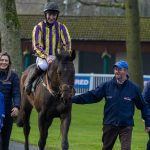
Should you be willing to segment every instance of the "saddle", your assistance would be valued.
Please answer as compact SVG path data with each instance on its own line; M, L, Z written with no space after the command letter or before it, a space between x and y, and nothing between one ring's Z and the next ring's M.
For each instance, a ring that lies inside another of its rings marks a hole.
M43 77L44 73L44 71L43 71L36 66L36 64L32 64L34 65L29 66L27 70L28 70L28 72L24 85L25 89L29 96L30 92L34 92L36 87L40 82Z
M36 89L36 88L40 82L41 82L44 75L44 72L41 76L37 77L33 83L32 82L32 87L31 92L34 93Z

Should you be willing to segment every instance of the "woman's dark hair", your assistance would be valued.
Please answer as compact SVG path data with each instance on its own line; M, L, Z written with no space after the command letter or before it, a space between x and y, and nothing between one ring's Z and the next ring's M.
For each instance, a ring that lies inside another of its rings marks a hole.
M8 80L10 76L12 71L11 70L11 64L12 64L10 56L6 51L2 52L0 54L0 60L2 56L7 56L9 59L9 64L7 69L6 67L7 77L5 80L2 81L7 81Z

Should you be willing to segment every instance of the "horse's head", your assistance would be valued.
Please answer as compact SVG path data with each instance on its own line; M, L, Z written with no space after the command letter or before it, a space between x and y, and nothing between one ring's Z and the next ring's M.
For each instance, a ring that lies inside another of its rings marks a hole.
M48 74L52 76L49 78L54 78L51 81L53 87L58 87L59 92L61 95L61 99L66 103L70 100L74 89L73 89L75 73L75 69L74 66L73 61L75 58L75 53L74 49L71 53L64 51L60 51L60 53L56 53L56 59L52 65L51 63L51 75L50 73Z

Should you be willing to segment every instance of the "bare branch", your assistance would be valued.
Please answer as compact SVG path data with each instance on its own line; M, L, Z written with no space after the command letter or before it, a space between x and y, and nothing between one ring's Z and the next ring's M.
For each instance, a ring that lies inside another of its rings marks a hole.
M125 9L125 3L121 2L118 2L118 0L115 0L114 3L110 3L112 2L108 3L109 2L106 3L90 2L85 2L81 0L78 0L76 1L84 5L91 6L104 7L113 7Z

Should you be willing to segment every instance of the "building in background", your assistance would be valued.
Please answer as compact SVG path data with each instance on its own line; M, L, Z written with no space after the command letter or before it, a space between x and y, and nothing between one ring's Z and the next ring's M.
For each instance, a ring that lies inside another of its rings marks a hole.
M112 73L113 70L112 67L115 61L119 59L126 59L126 43L125 43L127 32L126 27L126 21L125 17L109 16L97 16L93 17L85 16L60 16L59 18L60 22L64 23L69 29L72 40L72 48L77 51L77 56L75 62L76 72L83 73L104 73L104 67L106 66L102 56L106 50L110 57L109 59L109 63L106 68L108 73ZM28 51L32 52L31 43L31 36L34 25L43 19L43 15L19 15L19 19L21 26L22 51L30 50ZM141 41L142 47L143 67L143 71L145 75L149 75L150 73L149 65L150 51L150 18L141 18ZM31 60L31 64L33 61L32 56Z
M82 5L74 0L55 0L59 5L61 11L60 18L61 22L64 22L68 27L71 33L72 43L73 47L77 52L77 57L75 61L76 72L85 73L106 73L104 72L112 73L112 67L111 67L116 60L126 58L126 47L125 43L126 37L126 24L124 16L124 10L120 9L112 8L106 8L91 6L86 6ZM21 30L22 48L24 52L25 56L25 60L28 61L30 60L26 56L30 54L25 52L31 52L31 35L33 27L38 22L43 19L43 8L47 0L16 0L17 13L19 14L19 18L21 25ZM141 25L141 37L143 64L143 69L144 74L150 74L148 63L150 56L150 49L149 51L150 43L149 31L150 27L150 18L142 18ZM150 16L150 12L149 10L150 4L150 0L139 0L139 4L140 12L141 16ZM102 57L102 56L106 50L110 57ZM30 63L34 63L34 58L31 54ZM25 62L25 69L27 66L29 62ZM93 2L99 2L102 0L96 0Z
M88 6L83 5L75 0L51 0L49 1L54 1L58 3L61 10L61 15L66 16L66 15L71 16L112 16L112 15L116 16L120 16L125 15L125 11L121 9L117 8L104 7ZM48 1L46 0L16 0L16 5L18 14L42 14L44 5ZM146 17L150 16L150 10L149 12L150 5L150 1L148 0L139 0L139 4L140 14L142 16L146 16ZM106 2L112 2L112 0L94 0L93 2L105 3ZM86 0L86 2L91 2L91 0ZM119 2L120 2L125 0L119 0Z

